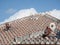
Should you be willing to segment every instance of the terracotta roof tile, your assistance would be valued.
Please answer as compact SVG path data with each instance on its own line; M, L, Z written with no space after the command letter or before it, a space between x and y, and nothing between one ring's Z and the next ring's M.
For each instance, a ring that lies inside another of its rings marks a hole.
M33 33L40 32L40 34L42 34L44 30L46 29L46 28L51 22L54 22L52 19L46 17L46 16L42 16L42 15L34 15L34 16L29 16L29 17L26 17L21 19L17 19L17 20L8 23L9 23L11 27L10 28L8 31L3 30L5 29L5 26L4 26L5 24L0 25L0 43L2 43L2 44L11 44L13 42L13 40L15 37L21 37L21 36L24 36L28 34L29 35ZM49 43L50 44L48 41L47 42L43 42L44 39L41 37L41 35L40 36L38 36L36 34L37 38L33 38L32 40L30 39L30 42L28 42L29 40L26 40L20 43L22 43L24 44L26 43L28 44L28 43L31 43L33 44L36 43L36 44L39 44L39 43ZM42 40L42 42L39 41ZM42 32L40 32L41 30ZM31 41L33 41L32 43ZM39 39L41 39L39 40ZM55 22L56 23L56 22ZM38 34L38 33L37 33ZM40 38L41 37L41 38Z

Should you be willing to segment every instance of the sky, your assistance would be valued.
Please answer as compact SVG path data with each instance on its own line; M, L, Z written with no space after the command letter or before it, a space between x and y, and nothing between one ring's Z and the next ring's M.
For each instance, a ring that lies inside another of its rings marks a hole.
M56 14L55 12L57 12L58 16L60 13L60 0L0 0L0 23L5 21L8 20L13 20L13 19L17 18L15 19L20 18L22 17L20 16L25 17L21 15L24 15L26 14L27 17L27 13L29 15L31 13L36 14L34 13L45 12L49 12L53 14L52 12L54 12ZM24 14L22 14L22 13L23 13ZM14 18L14 17L15 17L16 18Z

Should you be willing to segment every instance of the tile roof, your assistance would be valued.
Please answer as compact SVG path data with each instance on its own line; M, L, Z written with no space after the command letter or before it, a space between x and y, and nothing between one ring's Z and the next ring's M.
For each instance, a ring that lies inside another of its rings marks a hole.
M0 25L0 44L8 44L6 45L11 44L12 44L14 38L17 37L25 36L26 37L25 35L29 35L33 33L36 34L34 33L42 31L42 33L40 33L41 35L46 28L49 24L50 26L50 23L54 22L54 23L58 23L49 18L45 16L43 16L39 14L38 15L34 15L33 17L33 15L28 17L25 17L21 19L18 19L14 21L8 22L9 26L10 26L9 30L3 30L6 28L5 25L5 24ZM29 37L30 41L29 43L28 41L28 39L22 42L24 45L24 43L28 43L29 44L30 43L34 44L32 43L37 43L35 44L40 43L39 37L43 38L40 36L36 39L35 38L31 40L31 37L30 39ZM37 41L39 42L31 42L32 40L35 41L39 40ZM43 40L42 43L44 43ZM46 43L48 43L47 41ZM27 41L28 42L26 42L26 41ZM58 25L58 24L57 24L57 25ZM59 25L59 26L60 26L60 25Z

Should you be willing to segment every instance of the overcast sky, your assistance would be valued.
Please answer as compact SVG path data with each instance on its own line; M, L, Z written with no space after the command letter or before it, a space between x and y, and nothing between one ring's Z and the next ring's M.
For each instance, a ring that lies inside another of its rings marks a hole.
M58 10L56 11L60 13L60 0L0 0L0 22L2 22L8 19L11 20L10 18L12 17L12 20L15 15L16 19L20 14L21 16L22 9L24 14L23 15L29 13L28 15L33 12L34 13L44 12L49 11L54 11L55 9L55 11ZM16 13L19 13L17 17ZM26 11L27 9L27 13ZM56 12L54 12L54 13L55 13ZM13 17L13 15L14 15L14 16ZM22 17L23 17L24 16L22 16Z

